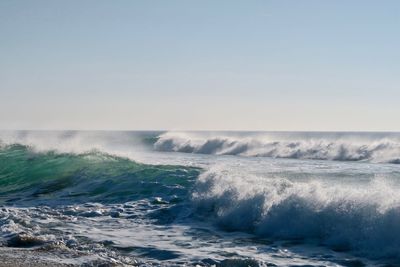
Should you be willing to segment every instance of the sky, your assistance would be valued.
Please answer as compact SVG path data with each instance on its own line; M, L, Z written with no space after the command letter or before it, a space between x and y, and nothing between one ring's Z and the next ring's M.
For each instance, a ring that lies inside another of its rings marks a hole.
M345 0L325 1L319 0L231 1L197 0L140 0L47 0L0 0L0 129L150 130L228 130L343 131L400 131L400 1Z

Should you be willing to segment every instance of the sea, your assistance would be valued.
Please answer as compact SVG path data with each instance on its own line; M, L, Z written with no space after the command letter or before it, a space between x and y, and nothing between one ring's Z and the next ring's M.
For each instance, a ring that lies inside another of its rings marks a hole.
M24 250L46 251L50 261L80 266L349 266L400 266L400 133L370 132L249 132L173 131L0 131L0 247Z

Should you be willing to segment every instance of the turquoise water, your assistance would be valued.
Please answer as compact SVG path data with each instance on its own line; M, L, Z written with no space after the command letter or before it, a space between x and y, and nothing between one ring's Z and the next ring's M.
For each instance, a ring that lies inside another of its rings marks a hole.
M95 151L82 154L57 153L53 151L45 152L34 152L29 147L21 145L11 145L3 147L0 151L0 198L3 204L11 203L20 205L45 204L57 205L62 204L91 202L114 203L138 200L155 196L180 199L186 198L190 187L199 173L199 169L177 166L140 164L125 158L118 157Z

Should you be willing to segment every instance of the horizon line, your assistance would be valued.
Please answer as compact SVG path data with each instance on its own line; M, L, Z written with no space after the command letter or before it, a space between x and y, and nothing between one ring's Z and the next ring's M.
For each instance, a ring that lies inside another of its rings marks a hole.
M396 131L397 130L210 130L206 130L170 129L135 129L0 129L0 131L21 131L52 132L61 132L65 131L76 132L241 132L245 133L256 132L282 133L335 133L400 133L400 130Z

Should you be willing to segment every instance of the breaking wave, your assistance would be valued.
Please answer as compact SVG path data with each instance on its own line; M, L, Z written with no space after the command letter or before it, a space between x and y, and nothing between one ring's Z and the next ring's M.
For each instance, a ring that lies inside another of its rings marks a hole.
M281 178L268 178L251 175L231 173L215 168L200 175L193 196L193 201L199 213L204 214L207 218L214 217L215 222L224 229L230 231L245 231L253 233L259 236L281 240L289 240L308 241L327 246L338 251L352 251L371 258L386 258L399 260L400 242L400 188L382 178L376 178L368 183L355 186L350 184L328 184L321 181L296 182Z
M213 135L207 135L196 133L183 133L169 132L159 136L158 140L154 143L154 148L159 151L222 155L236 155L252 157L262 157L323 160L350 161L366 161L380 163L389 163L400 164L400 141L397 135L395 137L376 134L377 136L362 134L317 134L304 136L299 134L285 138L278 139L273 135L262 134L234 135L225 134Z

